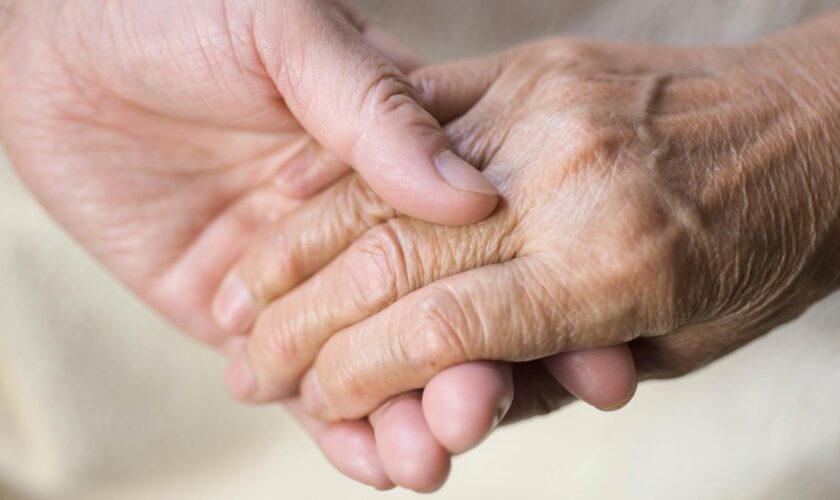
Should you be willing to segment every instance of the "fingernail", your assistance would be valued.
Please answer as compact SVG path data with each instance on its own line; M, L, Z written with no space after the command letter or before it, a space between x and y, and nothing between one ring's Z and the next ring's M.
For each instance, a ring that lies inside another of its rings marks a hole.
M213 311L217 322L228 334L243 334L250 326L256 314L256 305L250 292L238 277L234 275L225 282L215 298L213 304Z
M625 398L614 405L610 406L604 406L603 408L599 408L603 411L611 412L612 411L616 411L622 409L626 406L633 400L636 390L636 386L634 386L632 390L625 397Z
M301 384L301 397L304 408L312 415L323 418L326 417L327 408L324 397L319 384L315 370L310 370L305 376Z
M494 430L501 422L505 416L509 408L509 404L505 404L507 405L502 405L498 408L494 416L494 418L491 424L490 431Z
M257 389L257 382L253 371L247 359L243 342L236 353L231 356L231 363L228 370L227 381L229 389L234 396L239 399L246 399L255 393Z
M434 160L435 166L438 172L449 184L457 189L467 191L488 194L499 194L494 185L480 172L451 151L446 150L438 154Z

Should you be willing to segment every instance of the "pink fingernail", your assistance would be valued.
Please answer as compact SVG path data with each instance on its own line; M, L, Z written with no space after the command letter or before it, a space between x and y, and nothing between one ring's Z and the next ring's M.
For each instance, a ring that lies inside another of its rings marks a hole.
M250 326L256 314L256 306L252 295L239 278L234 275L226 281L216 296L213 303L213 312L217 322L228 334L243 334Z
M471 165L459 157L451 151L446 150L438 154L434 160L435 166L438 172L450 185L459 190L488 194L499 194L495 186L480 172Z
M301 398L304 407L311 415L321 417L325 416L326 410L326 404L318 381L316 372L311 370L305 375L301 385Z

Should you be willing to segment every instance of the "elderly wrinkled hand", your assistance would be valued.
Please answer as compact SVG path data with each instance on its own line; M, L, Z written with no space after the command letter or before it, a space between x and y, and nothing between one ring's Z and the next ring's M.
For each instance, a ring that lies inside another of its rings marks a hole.
M356 179L347 180L298 210L294 227L313 227L306 239L274 240L240 264L240 269L259 268L260 255L277 255L278 249L294 264L261 276L244 271L256 288L281 287L338 228L357 227L360 237L315 276L280 296L262 314L234 372L250 374L238 389L244 399L291 390L306 369L301 389L308 411L327 419L364 417L389 396L423 387L444 369L471 360L528 361L574 349L629 343L641 377L670 377L696 369L790 319L838 286L839 155L836 143L840 97L831 75L840 74L840 55L835 16L746 47L691 49L621 45L554 39L480 59L420 70L413 78L428 109L443 122L460 155L483 168L502 193L504 201L490 219L470 227L440 227L395 214ZM516 383L515 399L528 395L527 384Z

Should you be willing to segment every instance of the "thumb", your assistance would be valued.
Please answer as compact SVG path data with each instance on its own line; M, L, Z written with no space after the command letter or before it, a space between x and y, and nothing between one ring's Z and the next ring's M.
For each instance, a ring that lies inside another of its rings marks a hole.
M355 168L382 199L400 212L435 223L452 224L467 224L479 221L491 213L497 204L497 190L484 175L452 152L450 143L438 123L422 106L408 78L364 39L357 16L349 15L347 7L335 1L290 0L286 2L265 2L254 26L256 44L266 68L291 112L317 141Z

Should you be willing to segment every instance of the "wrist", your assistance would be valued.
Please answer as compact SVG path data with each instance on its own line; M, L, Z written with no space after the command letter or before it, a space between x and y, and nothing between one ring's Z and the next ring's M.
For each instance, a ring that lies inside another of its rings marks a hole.
M840 79L840 11L827 14L780 37L778 42L790 56L790 70L796 74L791 76L804 90L799 92L802 99L805 114L801 120L814 122L810 138L811 160L814 164L815 176L824 188L812 195L820 208L817 212L821 218L814 233L818 238L822 235L822 240L817 249L820 257L816 270L818 283L828 292L840 289L840 199L837 195L840 190L840 88L837 84Z
M811 286L805 286L817 298L840 288L840 198L836 195L840 190L840 87L836 83L840 78L840 13L833 13L758 42L750 52L752 76L761 83L759 89L774 97L777 108L785 108L785 137L779 141L788 145L784 170L791 189L787 195L796 200L789 208L790 222L799 228L797 239L804 245L803 252L812 257L803 263L802 271Z

